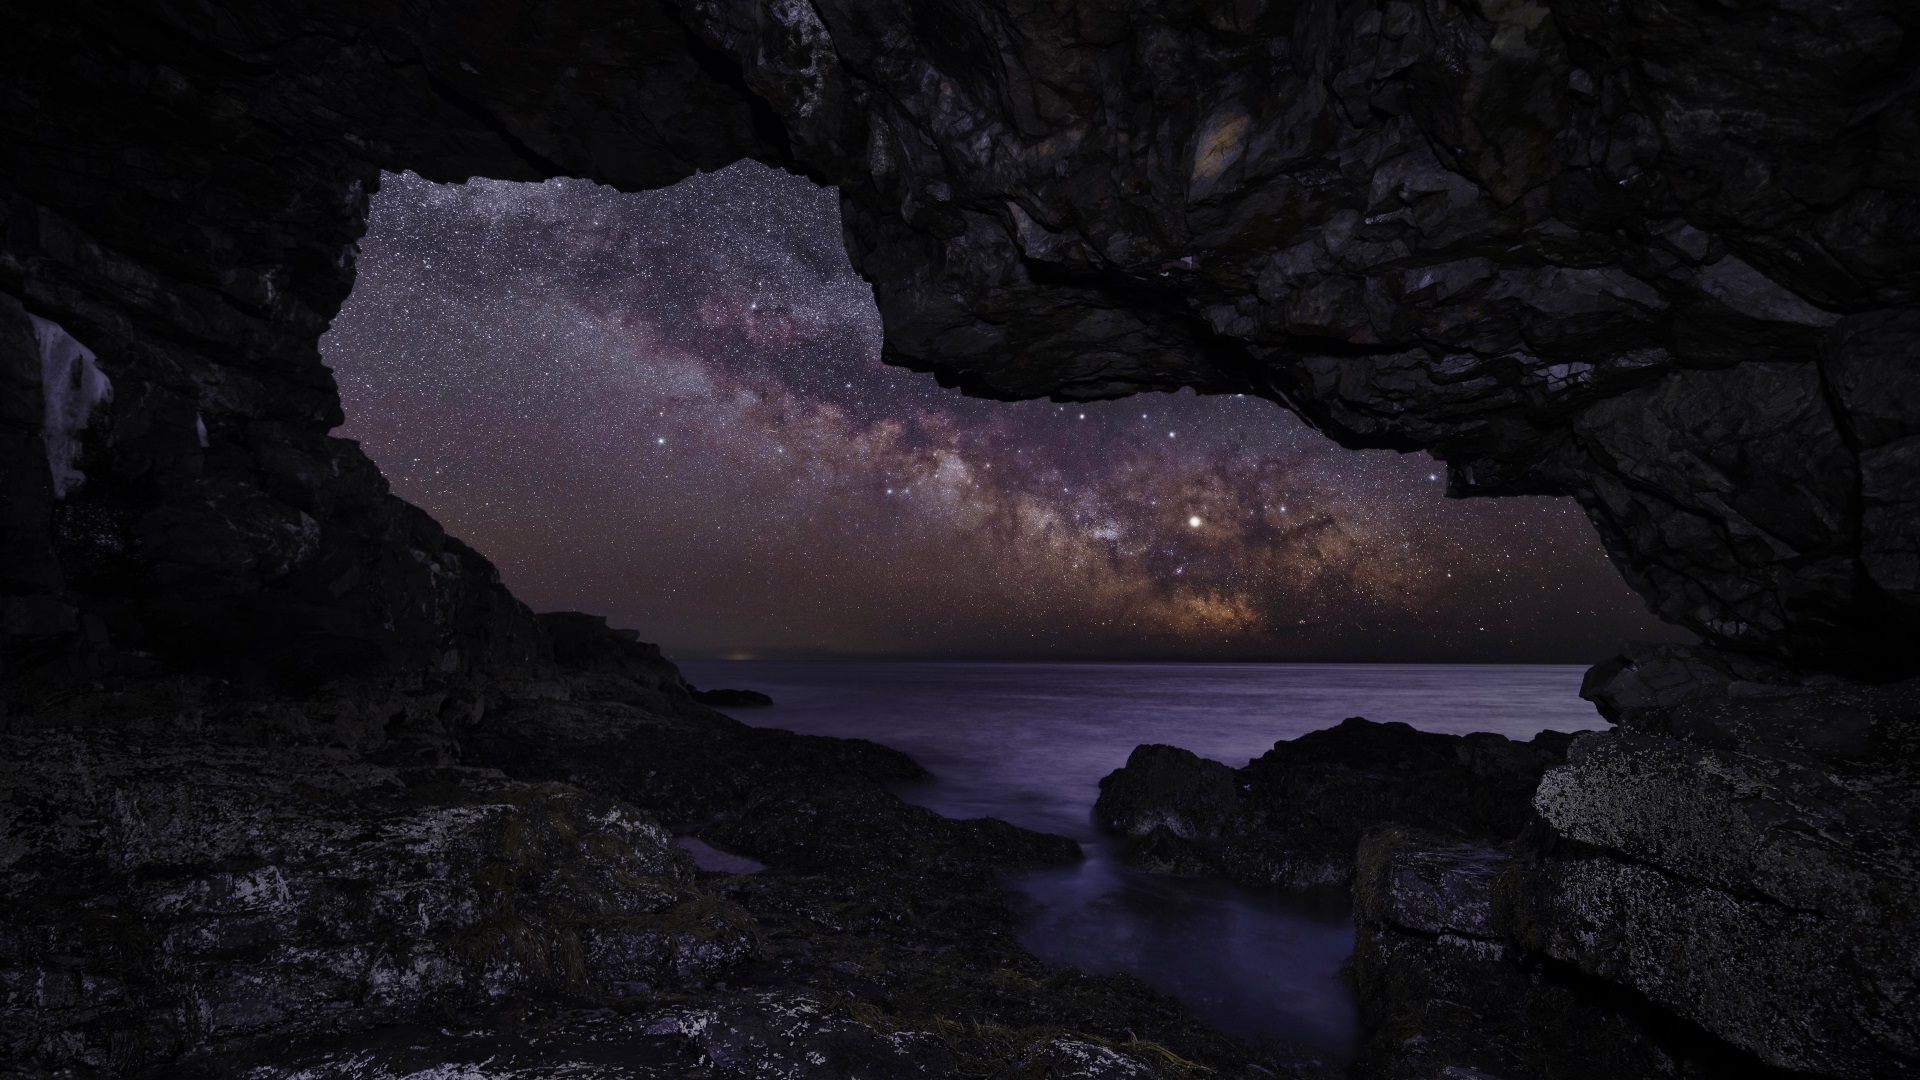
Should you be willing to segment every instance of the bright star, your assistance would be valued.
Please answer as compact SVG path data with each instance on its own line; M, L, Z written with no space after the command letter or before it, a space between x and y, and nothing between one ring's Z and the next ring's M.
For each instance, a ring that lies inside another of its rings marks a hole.
M1197 516L1190 516L1188 523L1190 527L1196 528L1200 527L1202 523L1202 519Z

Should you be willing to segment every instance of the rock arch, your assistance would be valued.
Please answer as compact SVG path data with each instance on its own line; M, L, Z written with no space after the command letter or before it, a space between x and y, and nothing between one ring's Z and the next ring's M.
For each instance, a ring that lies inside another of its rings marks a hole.
M484 665L526 656L538 637L480 559L392 498L358 450L326 438L339 406L314 342L352 283L352 247L380 169L411 168L437 179L579 175L638 190L751 155L840 185L855 263L875 282L893 359L984 395L1090 398L1181 386L1261 394L1299 412L1345 445L1425 449L1447 460L1453 493L1569 492L1585 505L1626 577L1662 615L1721 645L1796 665L1885 678L1914 668L1920 572L1911 477L1916 464L1916 129L1910 11L1871 0L1795 12L1762 5L1243 0L1130 9L1102 5L582 2L559 5L112 5L79 15L8 14L7 242L0 273L8 377L7 625L44 641L29 653L97 667L127 650L202 658L243 645L279 663ZM28 312L56 322L99 354L120 395L86 444L93 480L61 501L35 475L36 392Z

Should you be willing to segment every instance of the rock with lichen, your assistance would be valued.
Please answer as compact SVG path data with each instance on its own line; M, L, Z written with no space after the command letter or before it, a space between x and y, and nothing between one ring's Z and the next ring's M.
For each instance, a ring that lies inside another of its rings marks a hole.
M126 1070L199 1056L264 1038L298 1038L486 1007L515 996L603 992L616 986L698 987L751 954L753 941L741 913L701 901L690 862L656 820L627 806L558 785L516 783L489 771L457 768L387 768L314 747L240 745L156 727L49 730L0 736L0 812L6 816L0 896L7 909L0 967L7 1058L20 1063Z

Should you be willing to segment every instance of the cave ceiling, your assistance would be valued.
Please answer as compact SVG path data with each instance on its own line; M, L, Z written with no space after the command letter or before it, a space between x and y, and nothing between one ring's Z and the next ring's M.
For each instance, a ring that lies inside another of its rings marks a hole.
M638 191L751 156L839 187L853 264L875 285L890 360L985 397L1090 399L1184 387L1267 396L1345 445L1427 451L1447 462L1453 495L1557 493L1581 500L1624 575L1659 614L1722 646L1803 666L1887 677L1920 667L1920 11L1896 0L1552 0L1229 0L1163 3L869 0L232 3L123 2L0 13L8 222L0 279L8 506L3 524L11 619L153 643L183 626L210 642L275 626L281 649L459 667L497 662L533 647L486 562L394 498L358 449L327 437L340 405L316 342L353 284L353 249L382 171L413 170L431 179L579 177ZM63 499L24 472L40 420L29 315L55 322L96 353L116 395L83 443L88 485Z

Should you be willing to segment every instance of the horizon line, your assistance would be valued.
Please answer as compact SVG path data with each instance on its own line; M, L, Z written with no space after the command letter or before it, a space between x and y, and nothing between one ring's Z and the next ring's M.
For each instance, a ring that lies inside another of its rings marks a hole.
M822 661L902 663L1165 664L1327 664L1455 666L1592 666L1613 658L1628 644L1623 641L1618 649L1583 659L1497 659L1387 658L1340 656L1249 657L1198 656L1185 654L1044 656L1031 654L865 653L820 651L746 650L691 650L683 653L661 650L670 661L733 662L779 661L786 662Z

